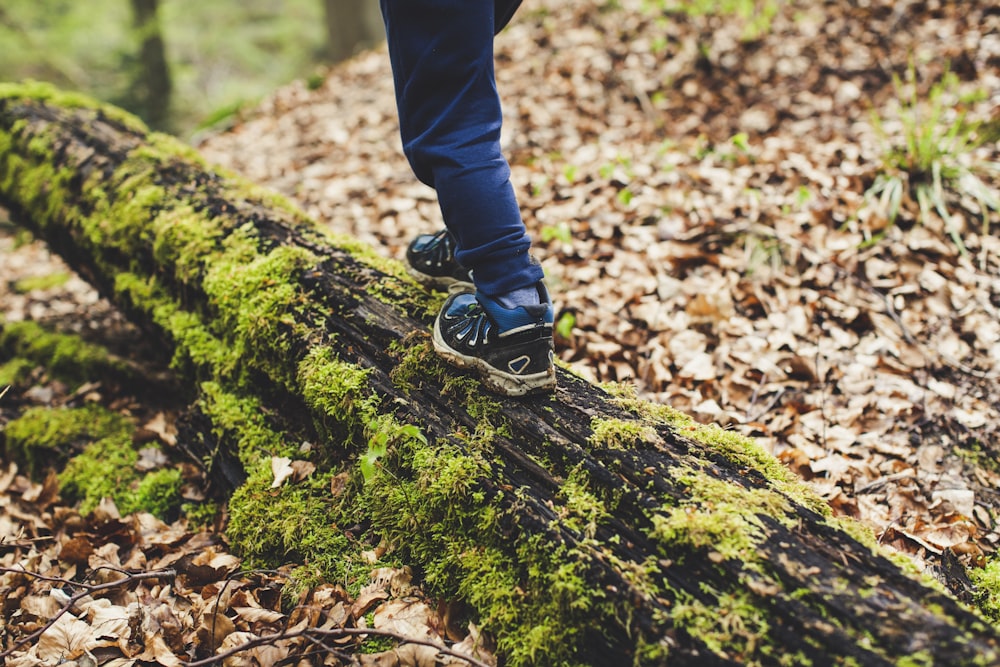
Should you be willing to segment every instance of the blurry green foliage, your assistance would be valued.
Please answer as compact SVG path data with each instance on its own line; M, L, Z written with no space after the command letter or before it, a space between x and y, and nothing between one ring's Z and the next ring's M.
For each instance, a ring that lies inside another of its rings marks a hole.
M649 9L670 13L681 13L694 17L702 16L733 17L743 21L743 39L749 41L758 39L770 31L772 21L786 0L647 0Z
M256 99L293 80L314 75L325 47L322 0L252 0L218 3L195 0L160 0L159 14L174 86L172 129L180 135L188 134L210 116L225 116L218 109L230 111ZM134 101L129 99L129 74L133 72L140 48L132 28L131 6L129 0L91 0L82 3L69 0L4 0L0 9L0 81L42 80L135 110Z

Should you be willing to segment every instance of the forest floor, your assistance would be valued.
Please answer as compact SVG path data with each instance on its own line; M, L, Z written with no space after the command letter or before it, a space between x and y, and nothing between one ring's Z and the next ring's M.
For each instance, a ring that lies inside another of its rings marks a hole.
M946 150L941 158L998 189L1000 153L1000 13L987 2L787 2L766 26L731 17L662 15L651 1L591 2L531 0L496 41L498 85L505 107L504 144L525 218L556 304L558 357L591 380L633 382L641 395L756 438L806 480L840 513L860 519L884 542L936 571L952 562L979 568L996 552L1000 532L1000 241L997 211L982 215L970 179L949 185L939 210L922 213L912 189L903 193L897 218L864 194L880 177L903 173L886 161L909 133L939 139L950 127L963 132L980 120L981 148ZM211 161L283 193L326 228L354 236L399 259L411 237L442 226L433 191L415 181L401 152L388 60L384 49L365 53L336 69L314 90L297 82L192 143ZM0 236L0 294L5 318L74 322L73 328L92 331L116 315L76 278L55 287L14 288L25 279L62 271L39 243L18 245L11 234ZM16 399L44 404L61 399L42 383ZM12 472L4 493L39 494L43 491ZM131 406L152 420L156 406Z

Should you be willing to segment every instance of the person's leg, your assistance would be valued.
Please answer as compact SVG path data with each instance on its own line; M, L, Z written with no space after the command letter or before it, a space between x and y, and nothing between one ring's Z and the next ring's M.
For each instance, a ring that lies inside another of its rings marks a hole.
M520 0L380 0L388 38L404 151L418 179L435 188L449 235L420 236L408 250L408 258L419 253L421 267L430 271L454 238L454 259L470 270L476 291L450 295L434 323L433 344L437 353L453 364L475 369L489 388L511 396L550 390L555 387L552 335L553 311L540 266L529 257L530 244L509 179L510 169L500 150L501 111L493 71L493 36L512 16ZM462 276L442 270L441 276L451 281Z
M418 179L436 189L445 224L457 241L456 260L472 271L477 290L494 297L536 285L543 277L542 269L529 257L530 239L526 232L509 177L509 167L500 150L501 109L493 71L493 34L511 18L520 0L499 0L493 4L484 0L381 0L394 79L404 151Z
M494 0L494 15L495 19L494 30L494 34L498 34L510 21L523 0Z

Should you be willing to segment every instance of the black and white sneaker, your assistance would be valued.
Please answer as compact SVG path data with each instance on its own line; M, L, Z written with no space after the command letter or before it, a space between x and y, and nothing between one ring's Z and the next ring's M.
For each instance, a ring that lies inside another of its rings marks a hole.
M434 348L441 357L455 366L474 369L488 388L501 394L515 396L552 391L556 385L553 357L553 308L547 291L542 283L538 283L540 304L506 308L494 299L478 292L453 294L446 300L434 324L433 340Z
M409 273L421 284L432 289L455 291L470 291L474 289L470 270L462 267L455 259L454 254L456 243L454 236L445 229L435 234L423 234L416 237L409 245L406 252L406 262Z

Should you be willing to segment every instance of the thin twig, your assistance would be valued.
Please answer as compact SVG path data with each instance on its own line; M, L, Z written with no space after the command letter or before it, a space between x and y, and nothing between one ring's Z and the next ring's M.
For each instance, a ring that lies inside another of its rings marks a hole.
M395 632L365 628L336 628L330 629L307 628L298 631L275 633L254 638L240 645L211 657L196 661L183 663L184 667L204 667L221 663L226 659L241 652L260 646L272 644L278 641L303 637L316 643L316 637L337 637L374 635L393 639L399 642L427 646L444 655L465 661L474 667L492 667L486 663L431 641L407 637Z
M752 418L748 416L748 422L753 422L757 421L770 412L774 407L789 390L782 385L767 404L755 415Z
M84 589L71 596L46 624L34 632L20 639L16 640L10 648L0 653L0 660L7 658L20 647L37 639L47 630L52 627L59 618L70 610L78 601L87 596L104 590L108 590L138 581L148 579L174 578L178 572L172 569L133 573L127 573L124 578L102 584L89 584L41 575L24 569L10 568L0 568L0 572L25 575L43 581L63 584L70 587L78 587ZM109 569L122 572L113 568L100 568Z

